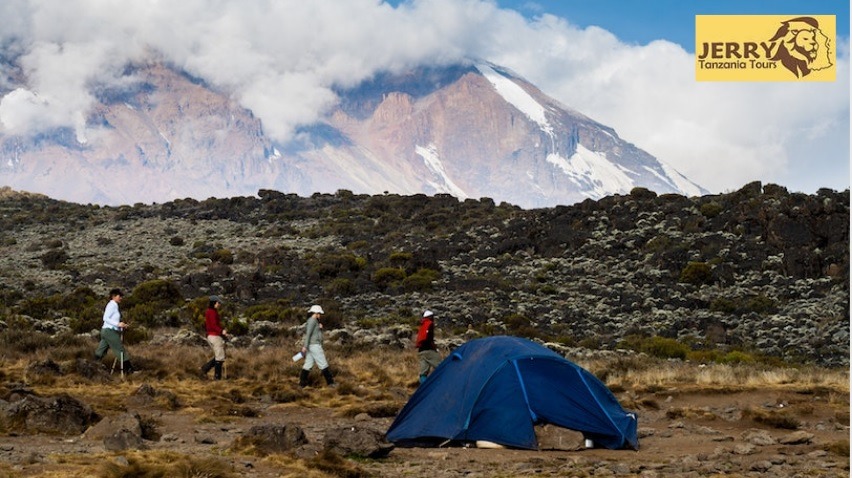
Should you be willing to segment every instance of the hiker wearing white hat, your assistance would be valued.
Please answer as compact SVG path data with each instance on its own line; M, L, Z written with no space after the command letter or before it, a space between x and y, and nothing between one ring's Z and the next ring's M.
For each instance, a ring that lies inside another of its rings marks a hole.
M427 309L423 314L415 345L418 350L418 354L420 367L419 376L419 382L422 384L430 373L439 365L442 360L434 340L434 313Z
M325 379L328 386L332 387L336 386L329 369L322 345L323 344L322 325L321 321L324 311L320 305L312 305L308 310L309 316L306 325L303 346L301 351L305 358L305 362L300 373L299 382L299 386L303 388L308 385L308 380L310 371L313 367L315 363Z

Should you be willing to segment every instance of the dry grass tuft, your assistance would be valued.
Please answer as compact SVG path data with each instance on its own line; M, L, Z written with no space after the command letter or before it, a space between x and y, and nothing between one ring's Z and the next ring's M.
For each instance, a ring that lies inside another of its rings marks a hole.
M655 393L672 389L719 393L733 393L746 390L767 389L806 391L810 393L827 395L831 394L841 401L849 394L849 379L847 370L812 367L794 368L769 368L765 365L755 364L701 364L679 361L649 359L645 357L629 357L578 363L604 381L609 388L614 391L631 390L638 392Z
M308 467L317 469L333 476L344 478L357 478L370 477L369 473L362 469L354 462L348 461L336 454L327 450L325 450L307 462Z
M666 417L670 419L679 419L702 420L710 421L718 419L717 415L707 408L703 407L699 408L685 407L683 408L679 407L677 408L672 408L666 411Z
M850 440L841 440L824 445L824 449L830 453L843 457L844 456L850 456Z
M230 464L213 458L199 458L192 456L181 455L170 453L147 453L143 455L137 454L127 456L127 464L110 461L102 465L99 475L100 478L143 478L147 477L202 478L232 478L236 476Z

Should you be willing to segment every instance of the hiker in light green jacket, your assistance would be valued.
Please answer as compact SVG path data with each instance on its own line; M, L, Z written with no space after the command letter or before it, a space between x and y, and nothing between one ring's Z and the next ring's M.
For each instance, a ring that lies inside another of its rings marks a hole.
M308 385L309 372L313 367L315 363L325 379L328 386L335 387L336 385L329 369L322 345L323 341L321 318L324 312L321 306L317 305L312 305L308 311L309 317L307 321L303 345L301 351L305 358L305 362L300 373L299 382L299 387L304 387Z

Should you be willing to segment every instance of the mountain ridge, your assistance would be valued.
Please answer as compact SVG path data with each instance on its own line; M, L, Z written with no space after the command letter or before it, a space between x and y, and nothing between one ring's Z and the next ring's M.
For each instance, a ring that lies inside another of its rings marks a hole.
M0 178L14 188L43 192L79 202L109 203L160 202L179 198L250 194L266 187L306 195L345 189L360 193L447 193L461 198L492 197L528 208L572 203L644 187L663 193L703 194L707 192L634 145L620 139L613 130L549 98L530 83L493 64L478 63L416 68L399 73L383 73L350 88L336 88L340 102L319 122L298 128L292 139L282 142L266 134L261 120L235 100L167 64L153 62L130 69L128 85L96 90L98 101L88 116L85 130L57 129L41 136L0 135Z

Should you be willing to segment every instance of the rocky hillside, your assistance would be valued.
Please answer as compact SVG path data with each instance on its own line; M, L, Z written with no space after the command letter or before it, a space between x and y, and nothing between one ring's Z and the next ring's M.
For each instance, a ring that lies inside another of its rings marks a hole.
M262 189L256 197L175 201L163 204L108 207L74 204L5 190L0 195L0 327L34 326L49 334L66 329L81 334L98 327L106 293L113 286L132 291L121 307L139 329L167 326L191 327L208 294L220 294L228 301L224 317L248 336L274 332L276 324L302 318L304 308L317 301L327 309L333 339L356 344L363 331L399 331L395 344L411 330L422 308L436 310L439 327L460 336L468 327L482 334L515 334L592 350L618 348L642 338L665 336L696 350L742 351L747 354L832 366L849 365L849 191L820 190L816 195L792 194L781 186L752 183L731 194L688 198L680 195L658 195L645 189L566 207L528 210L486 199L460 201L450 196L355 195L348 191L304 197Z

